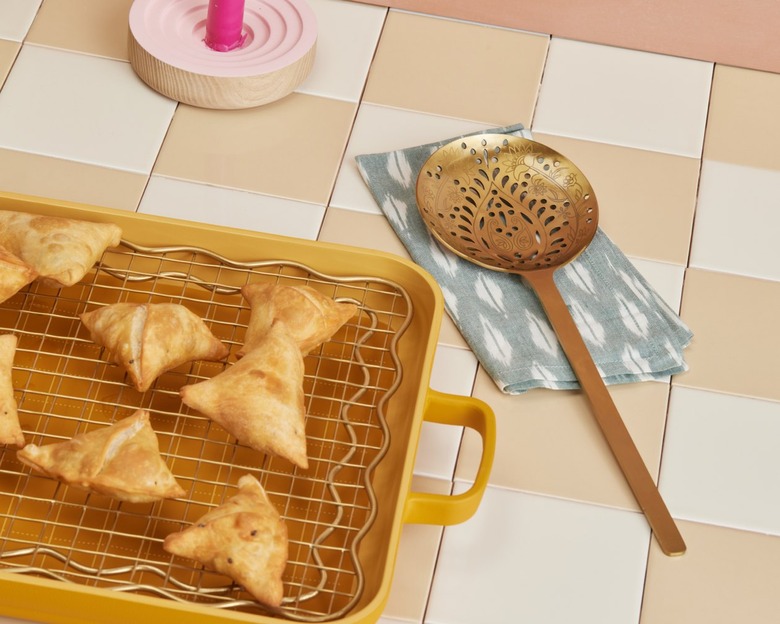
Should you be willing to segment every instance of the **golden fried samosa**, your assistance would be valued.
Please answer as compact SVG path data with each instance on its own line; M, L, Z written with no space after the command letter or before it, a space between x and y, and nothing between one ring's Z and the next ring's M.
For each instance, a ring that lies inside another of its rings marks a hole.
M0 245L0 303L8 299L15 294L22 288L36 279L38 274L34 269Z
M303 380L304 368L303 357L296 343L281 325L275 324L265 335L261 343L234 364L211 379L182 387L180 393L183 403L218 423L241 443L260 451L284 457L303 469L308 467L306 443Z
M116 303L82 314L80 318L89 331L94 342L107 348L115 362L126 369L134 386L141 392L148 390L159 375L184 363L196 360L217 361L226 358L229 348L213 335L202 319L182 305L170 303L149 304L129 303Z
M163 547L168 553L194 560L211 569L226 575L242 586L260 602L269 606L280 606L283 596L282 575L288 560L288 538L286 525L273 505L259 482L252 476L248 474L241 477L238 482L239 492L224 503L204 515L194 524L179 532L170 534L164 540Z
M241 357L255 347L272 325L276 323L283 324L296 341L304 355L333 336L358 310L355 304L338 302L305 285L285 285L266 283L250 283L241 288L242 294L249 304L251 312L243 346L237 355Z
M39 446L30 443L16 453L20 461L49 476L65 483L111 496L123 501L134 502L150 502L166 498L182 497L186 494L177 482L160 455L157 437L150 424L148 411L142 409L112 425L76 435L71 440Z
M20 447L24 446L25 442L18 418L17 405L14 395L11 373L17 344L17 337L11 333L0 336L0 444L14 444Z
M120 227L115 224L94 222L57 217L37 215L21 212L0 210L0 245L29 265L38 273L38 279L54 286L69 286L78 282L102 255L107 248L116 246L120 243L122 232Z

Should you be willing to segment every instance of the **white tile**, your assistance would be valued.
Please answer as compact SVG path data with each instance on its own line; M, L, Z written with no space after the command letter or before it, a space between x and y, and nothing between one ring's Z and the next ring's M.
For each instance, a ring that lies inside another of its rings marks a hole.
M0 95L0 146L33 153L142 173L150 172L176 107L175 103L145 86L125 62L25 44L22 48Z
M411 147L445 139L469 132L482 130L487 128L473 122L412 112L373 105L364 104L360 107L336 182L330 205L335 207L377 214L381 212L357 168L355 161L356 155L384 152Z
M0 39L7 39L19 42L23 41L34 19L41 4L42 0L2 0L0 3Z
M534 131L694 157L701 156L712 74L712 63L556 38L552 38L532 127Z
M632 257L628 257L630 261L658 294L675 312L679 312L681 301L685 270L684 266Z
M337 0L308 0L317 20L317 39L314 64L310 74L296 90L298 92L356 102L360 100L368 72L387 12L387 8Z
M678 387L672 389L660 480L660 489L673 515L679 518L776 535L780 534L780 403Z
M777 242L777 233L780 229L780 202L771 190L780 186L780 171L767 170L711 161L703 161L691 252L691 266L773 280L780 280L780 246Z
M639 620L646 561L650 536L646 522L641 514L488 487L477 514L462 524L445 528L442 545L425 622L429 624L470 624L485 622L493 624L516 624L520 622L555 624L636 624Z
M315 240L321 225L325 210L323 206L231 189L212 186L153 175L141 200L138 212L275 234Z
M453 476L462 437L463 427L428 422L424 422L419 440L414 474L450 480ZM470 350L440 345L437 348L430 384L433 389L450 394L462 396L470 396L477 370L478 362Z

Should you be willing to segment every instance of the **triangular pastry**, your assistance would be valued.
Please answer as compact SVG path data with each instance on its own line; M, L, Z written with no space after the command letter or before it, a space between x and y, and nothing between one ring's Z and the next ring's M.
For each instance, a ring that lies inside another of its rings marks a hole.
M107 348L115 362L126 369L134 386L141 392L148 390L159 375L184 363L196 360L222 360L228 355L229 348L213 335L202 319L182 305L170 303L149 304L131 303L116 303L82 314L80 318L89 331L93 341Z
M71 440L40 446L29 444L17 452L17 456L22 462L47 475L68 484L102 493L127 502L150 502L166 498L180 497L187 494L178 484L160 455L157 437L149 422L149 411L139 409L135 414L109 426L76 435Z
M97 261L108 247L117 246L121 240L122 230L117 224L92 222L58 217L36 215L20 212L0 210L0 244L13 254L37 271L40 280L55 286L69 286L78 282Z
M238 480L239 492L227 501L204 515L194 524L180 532L169 534L163 542L163 548L169 553L197 561L208 568L228 576L242 586L260 602L273 607L280 606L283 596L282 575L288 560L288 538L286 525L268 498L260 483L253 476L246 474Z
M0 303L8 299L29 283L36 279L37 273L34 269L0 245Z
M211 379L181 388L180 393L184 404L212 419L237 438L239 442L260 451L284 457L303 469L308 467L306 444L303 381L304 370L303 357L296 343L280 325L274 325L265 335L264 340L243 358Z
M357 305L350 303L337 302L309 286L301 285L284 285L258 282L245 285L240 291L249 304L251 312L243 347L238 353L239 358L255 347L273 323L282 323L297 342L302 352L306 354L333 336L357 311Z
M25 442L18 418L17 408L11 376L14 357L17 344L17 337L11 333L0 336L0 444L14 444L20 447L24 446Z

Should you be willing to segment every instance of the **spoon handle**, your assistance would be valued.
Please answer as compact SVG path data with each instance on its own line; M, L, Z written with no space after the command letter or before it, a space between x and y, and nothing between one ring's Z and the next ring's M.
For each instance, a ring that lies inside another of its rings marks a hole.
M637 502L644 513L660 547L666 555L682 555L686 549L683 539L637 449L614 403L584 341L553 279L553 270L523 272L523 275L535 290L581 387L588 399L597 422Z

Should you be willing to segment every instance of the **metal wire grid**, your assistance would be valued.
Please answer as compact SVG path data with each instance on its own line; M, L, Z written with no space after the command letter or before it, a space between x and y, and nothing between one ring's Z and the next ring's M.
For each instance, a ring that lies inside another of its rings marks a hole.
M119 249L107 251L97 269L76 286L55 290L35 283L0 307L0 333L13 332L19 339L13 374L20 416L27 443L45 444L69 439L75 434L114 422L141 408L150 410L163 457L188 496L149 504L128 504L35 474L18 462L14 449L0 447L0 570L37 575L119 591L142 592L175 600L206 603L214 607L268 614L267 610L225 577L162 551L164 535L184 528L234 494L237 478L248 472L258 477L287 524L290 542L283 606L271 614L299 621L322 621L343 616L358 602L365 582L357 550L377 514L371 474L390 444L384 409L402 377L395 345L412 318L410 296L396 283L370 277L325 275L300 264L285 261L240 263L204 250L184 247L147 248L125 242ZM236 443L221 427L181 404L178 388L209 378L233 361L249 319L249 310L239 291L241 284L259 280L311 285L336 299L357 302L360 312L327 343L304 359L309 469L302 472L283 459L267 456ZM182 303L204 319L214 334L232 349L227 363L194 362L162 375L147 393L138 393L128 383L123 369L111 363L107 353L90 340L77 315L115 301Z

